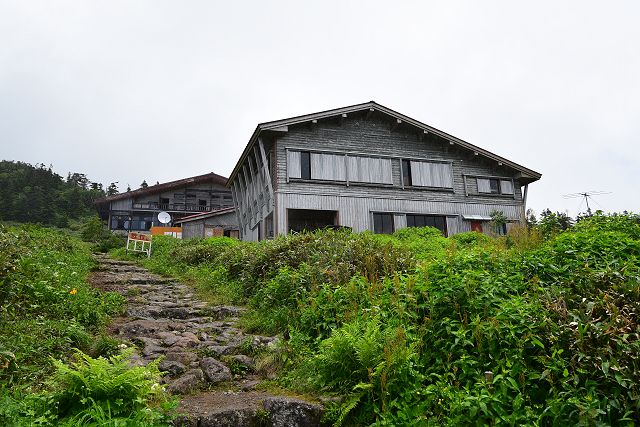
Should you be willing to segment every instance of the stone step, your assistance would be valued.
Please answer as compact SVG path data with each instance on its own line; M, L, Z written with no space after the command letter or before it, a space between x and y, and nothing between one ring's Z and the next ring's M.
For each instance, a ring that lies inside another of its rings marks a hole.
M236 392L213 391L185 397L178 408L178 412L189 414L178 418L173 422L173 426L188 427L224 427L228 426L249 427L259 426L282 427L314 427L319 426L323 413L322 405L299 398L279 396L263 392Z

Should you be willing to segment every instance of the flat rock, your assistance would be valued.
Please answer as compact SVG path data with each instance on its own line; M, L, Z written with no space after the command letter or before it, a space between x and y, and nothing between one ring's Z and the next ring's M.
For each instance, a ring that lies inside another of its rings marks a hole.
M159 331L166 331L170 326L168 322L160 320L147 320L139 319L120 325L118 329L121 334L129 337L152 336Z
M230 381L232 377L230 369L225 365L219 361L215 359L210 357L206 357L200 361L200 365L208 382L212 384L216 384L221 382Z
M323 409L321 405L311 403L297 399L285 397L270 397L263 400L264 409L268 412L270 421L273 427L290 427L294 426L305 427L318 427L323 414Z
M195 361L197 361L198 357L195 353L183 351L178 352L170 351L165 354L165 360L170 361L175 361L179 362L184 365L188 365Z
M186 369L185 365L179 362L175 361L166 360L162 360L159 364L159 370L163 372L168 372L170 375L175 376L182 374Z
M204 377L203 371L200 369L194 369L187 372L178 378L171 382L166 390L173 394L186 394L190 392L194 391L198 389L203 385Z

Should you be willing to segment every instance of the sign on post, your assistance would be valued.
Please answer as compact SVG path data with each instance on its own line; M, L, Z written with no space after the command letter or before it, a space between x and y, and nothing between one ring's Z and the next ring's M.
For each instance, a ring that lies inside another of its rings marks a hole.
M141 252L146 253L149 258L150 256L152 235L136 232L129 232L128 234L127 245L126 249L127 253L131 250L134 252ZM129 246L132 245L132 248Z

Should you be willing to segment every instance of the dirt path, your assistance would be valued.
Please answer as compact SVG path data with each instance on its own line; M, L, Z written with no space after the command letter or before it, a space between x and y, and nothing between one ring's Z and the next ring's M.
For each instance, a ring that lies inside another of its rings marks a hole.
M274 345L277 338L244 334L237 326L238 317L244 309L232 306L211 306L197 299L190 287L152 273L130 262L112 259L104 255L96 255L100 268L90 276L92 285L104 290L119 292L127 298L128 302L125 316L116 320L110 329L113 334L135 346L139 350L132 363L143 365L162 356L159 367L165 374L163 379L169 392L182 396L179 411L185 414L175 425L207 427L212 426L317 426L322 412L320 405L293 398L273 395L252 390L261 379L255 372L255 363L251 355L257 348Z

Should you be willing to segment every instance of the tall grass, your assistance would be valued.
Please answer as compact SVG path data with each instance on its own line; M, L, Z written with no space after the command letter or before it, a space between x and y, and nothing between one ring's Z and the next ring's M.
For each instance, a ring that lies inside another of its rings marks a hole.
M159 396L157 367L130 369L125 355L94 359L81 351L97 356L117 354L118 341L104 334L105 326L113 316L121 312L125 300L119 294L102 292L91 287L86 280L95 263L91 255L90 246L64 232L35 226L0 227L0 425L151 425L156 422L163 423L164 412L152 409ZM150 388L154 383L157 389L151 393ZM72 349L76 349L74 362L72 358Z

